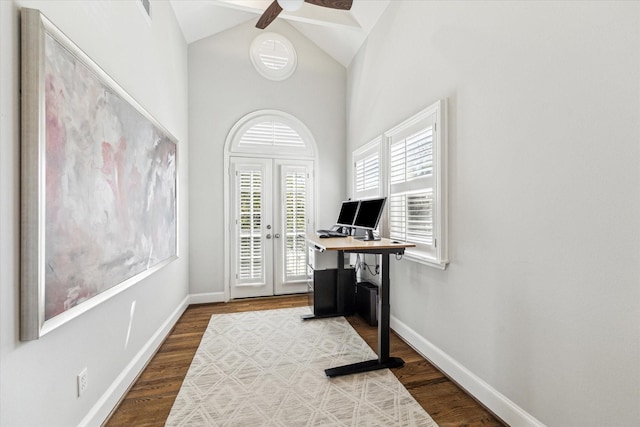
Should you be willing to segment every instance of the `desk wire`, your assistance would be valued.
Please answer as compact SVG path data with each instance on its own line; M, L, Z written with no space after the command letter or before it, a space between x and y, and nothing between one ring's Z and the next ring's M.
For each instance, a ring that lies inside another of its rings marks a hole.
M361 266L364 266L369 273L370 275L375 276L379 274L379 271L377 271L377 267L375 270L372 270L370 266L366 264L366 259L361 262L360 258L360 254L358 252L356 260L356 273L360 271Z

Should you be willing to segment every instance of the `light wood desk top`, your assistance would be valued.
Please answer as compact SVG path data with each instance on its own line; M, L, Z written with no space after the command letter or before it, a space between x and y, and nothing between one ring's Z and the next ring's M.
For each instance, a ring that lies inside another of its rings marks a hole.
M351 236L347 237L325 238L321 238L313 233L307 233L306 238L318 247L324 250L362 251L390 250L391 249L402 249L416 246L413 243L399 242L385 238L375 241L366 241L355 238Z

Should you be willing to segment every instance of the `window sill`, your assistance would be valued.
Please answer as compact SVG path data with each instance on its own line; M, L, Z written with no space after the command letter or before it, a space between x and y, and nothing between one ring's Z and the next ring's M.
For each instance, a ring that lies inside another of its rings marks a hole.
M428 256L422 252L416 251L412 251L409 249L407 249L402 257L402 259L415 262L442 270L446 269L449 262L448 260L437 260L433 258Z

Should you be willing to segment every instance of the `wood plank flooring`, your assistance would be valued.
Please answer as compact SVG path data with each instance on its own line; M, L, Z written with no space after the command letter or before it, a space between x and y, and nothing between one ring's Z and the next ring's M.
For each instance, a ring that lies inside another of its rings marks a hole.
M139 427L164 426L165 422L212 314L296 307L307 305L307 295L250 299L230 302L190 306L181 317L155 355L106 422L105 427L134 426ZM479 426L486 427L506 425L494 417L471 397L399 338L392 333L390 344L391 355L404 358L405 366L391 370L414 397L441 427ZM357 315L346 318L354 328L375 351L377 347L377 328L370 326Z

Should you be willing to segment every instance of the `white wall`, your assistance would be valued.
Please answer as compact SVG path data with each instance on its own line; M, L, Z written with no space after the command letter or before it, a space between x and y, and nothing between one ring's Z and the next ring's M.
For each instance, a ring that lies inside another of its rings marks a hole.
M449 99L450 266L445 272L407 261L391 262L391 315L481 380L546 425L554 426L640 426L640 73L640 2L481 2L393 1L348 70L348 153L441 97Z
M254 69L249 56L249 47L254 38L261 33L253 20L219 34L189 45L190 201L191 248L190 257L190 289L192 294L204 294L210 298L224 298L224 243L223 169L225 140L233 125L245 115L256 110L273 109L284 111L297 117L309 128L317 143L319 154L318 181L318 227L331 226L335 221L340 202L345 196L345 113L346 69L283 20L275 20L267 30L282 34L290 40L297 52L298 62L296 71L289 79L279 82L266 80Z
M109 1L58 2L46 1L0 1L0 229L0 426L70 426L85 423L98 425L113 407L162 336L184 307L188 290L188 155L187 48L168 2L152 2L154 17L149 25L137 2ZM19 157L20 145L19 120L19 9L23 6L39 9L179 140L180 206L179 250L181 257L166 267L130 288L35 341L19 342L19 235L20 223L19 200ZM80 398L76 397L76 375L88 367L88 391ZM129 342L125 345L131 304L137 301Z

